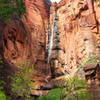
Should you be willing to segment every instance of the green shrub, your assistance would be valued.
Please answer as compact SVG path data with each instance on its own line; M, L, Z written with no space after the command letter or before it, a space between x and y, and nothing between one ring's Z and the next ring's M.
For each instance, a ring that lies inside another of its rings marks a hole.
M6 97L5 93L0 90L0 100L7 100Z
M60 88L54 88L56 89L52 89L49 94L48 94L45 96L41 96L37 99L40 100L60 100L60 94L61 96L60 92L61 94Z
M47 96L42 96L37 99L40 100L93 100L93 96L92 93L88 92L86 81L86 80L79 78L81 77L75 76L71 78L69 78L67 79L66 84L65 86L61 86L58 88L52 89L49 94L45 95Z
M99 65L100 61L100 56L98 55L93 55L89 57L88 58L88 59L81 64L80 65L78 68L79 71L80 69L81 68L86 64L89 64L98 63Z
M19 96L21 96L24 100L28 100L32 97L30 97L31 88L31 84L33 84L33 83L30 78L31 75L33 70L33 64L29 69L29 62L28 62L25 64L23 63L19 65L19 69L17 73L15 73L15 77L12 78L12 84L11 82L12 90L13 95L15 95L15 98Z
M93 100L92 94L88 92L87 87L86 80L83 79L77 76L75 76L72 78L67 79L66 86L63 90L63 96L62 96L64 100Z

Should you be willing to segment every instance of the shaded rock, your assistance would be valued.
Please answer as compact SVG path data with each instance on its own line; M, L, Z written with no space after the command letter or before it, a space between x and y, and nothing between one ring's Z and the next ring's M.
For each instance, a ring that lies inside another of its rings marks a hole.
M31 62L33 63L34 67L33 77L34 76L41 76L41 77L45 75L48 68L45 67L47 67L46 62L45 52L46 47L45 43L46 45L46 33L48 29L48 25L49 17L50 9L49 11L51 3L50 0L26 0L25 2L26 8L26 12L23 16L22 20L23 20L25 26L26 26L30 33L31 41ZM41 95L45 95L46 93L46 91L36 90L32 90L31 94L33 95L37 95L37 96ZM35 80L36 85L33 87L36 88L37 86L40 87L40 84L42 84L42 82L37 80ZM50 72L50 70L48 70L48 75ZM48 91L47 92L48 94Z
M86 72L90 70L95 70L97 66L97 63L92 63L94 64L85 64L83 67L85 72Z
M6 23L4 22L5 21L0 19L0 33L2 33L3 30L3 31L6 25ZM2 35L0 34L0 35ZM0 37L1 37L1 36Z
M3 34L2 39L3 51L4 55L3 53L5 59L7 60L9 64L16 66L17 66L23 61L27 61L31 55L30 46L31 48L30 43L31 43L30 40L29 32L27 31L23 23L18 17L16 14L14 14L11 19L8 25L6 25L6 26L2 34Z
M99 66L97 63L93 63L95 64L86 64L84 67L85 75L87 80L90 79L95 79L96 77L96 71Z
M31 48L32 56L31 61L34 65L35 66L35 70L41 71L42 73L43 75L44 73L46 68L44 67L46 67L45 60L45 52L46 44L45 46L46 40L45 42L46 38L46 34L45 36L47 29L48 25L49 13L49 9L51 4L50 0L27 0L25 1L26 9L26 14L24 14L22 19L24 23L24 24L28 29L30 33L31 39Z
M0 19L0 50L1 54L3 53L2 46L2 42L1 44L2 38L2 32L3 32L6 25L6 23L4 21Z
M41 86L46 85L47 84L45 78L46 77L37 77L39 78L34 78L35 83L34 84L33 88L31 90L31 95L38 96L45 96L48 92L49 94L49 89L46 90L41 88Z

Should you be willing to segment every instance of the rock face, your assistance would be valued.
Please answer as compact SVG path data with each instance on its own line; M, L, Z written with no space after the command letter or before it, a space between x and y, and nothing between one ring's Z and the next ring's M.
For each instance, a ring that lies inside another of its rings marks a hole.
M26 8L26 12L23 16L22 20L20 20L16 14L13 15L10 21L6 26L5 22L0 29L0 33L2 33L2 39L3 55L9 64L16 67L23 61L25 62L30 61L31 64L34 64L34 70L35 68L33 75L39 76L40 77L36 81L36 89L40 89L40 84L46 84L47 80L43 79L46 78L45 72L47 72L46 64L47 66L49 44L51 40L53 41L53 45L51 51L51 53L48 65L48 71L51 76L50 78L53 78L64 75L73 75L75 74L77 70L79 65L86 60L87 60L88 57L96 54L100 54L100 45L99 47L100 41L100 8L97 7L98 2L94 3L94 10L95 12L90 13L91 11L90 7L86 1L87 0L61 0L60 4L54 3L51 6L51 2L49 0L26 0L25 2ZM90 74L95 72L96 75L96 70L94 67L97 65L87 65L85 68L91 72L86 71L86 74L90 75ZM51 38L52 28L53 30L53 39L49 39ZM91 67L93 70L90 71ZM36 90L37 94L38 96L38 92ZM1 28L6 27L3 29ZM34 94L33 91L32 94ZM41 79L40 76L42 77ZM46 93L48 92L47 90Z
M51 2L48 0L25 0L26 9L26 13L23 15L22 20L19 19L17 15L18 14L13 14L12 17L9 22L3 30L2 34L2 40L3 56L6 61L12 66L15 71L17 70L15 69L19 67L17 66L23 62L27 62L28 61L32 64L34 65L34 71L33 75L38 76L44 76L44 75L46 71L45 53L46 43L46 33L48 25L49 14L49 10ZM39 81L36 81L35 85L40 85L36 83ZM39 92L35 91L38 93L36 95L39 95ZM0 32L2 31L0 26ZM33 94L35 95L36 94L32 93ZM44 91L43 93L45 94Z
M51 54L50 59L51 76L56 79L58 77L63 75L67 75L71 76L75 75L80 65L81 64L88 59L88 57L98 54L99 56L100 52L99 46L100 42L99 39L100 41L99 32L100 32L99 27L99 17L100 19L98 12L100 12L99 8L97 8L97 4L99 3L94 3L94 7L90 7L92 6L90 2L86 2L86 0L62 0L59 4L53 3L50 8L50 17L49 21L50 25L49 24L50 32L48 36L49 38L49 44L51 40L50 38L52 35L49 35L52 33L52 29L53 29L53 43L52 50ZM81 76L85 77L83 76L85 75L87 80L90 79L95 79L100 76L98 73L100 73L100 71L98 71L98 64L86 64L84 68L84 72L83 70L82 70L76 74L80 74L78 75L84 74L84 75ZM50 88L50 86L54 86L55 82L53 84L51 80L48 84L43 86L42 88ZM53 25L54 23L54 27ZM94 8L96 9L93 9ZM48 48L49 50L49 47Z
M4 57L7 61L8 63L14 66L18 66L22 61L27 61L31 54L30 44L31 42L30 43L30 38L29 34L26 30L22 21L20 20L19 19L17 15L15 14L14 14L11 19L9 23L5 28L3 32L2 40Z
M22 20L24 21L19 20L19 19L17 15L13 15L9 23L5 28L3 32L2 42L3 44L4 54L4 58L11 64L15 66L18 66L22 61L27 62L25 61L29 61L34 64L35 67L38 72L42 73L45 69L45 40L46 42L45 38L46 28L48 24L49 13L49 9L51 2L48 0L27 0L25 1L26 9L26 14L24 14Z
M83 62L89 57L96 54L99 54L98 48L96 46L97 42L97 38L99 33L98 28L98 24L97 26L96 20L95 13L90 13L91 8L90 10L88 7L88 5L86 1L84 0L72 0L74 1L68 0L62 0L59 4L58 3L59 7L55 6L56 10L56 15L58 20L57 21L57 25L59 29L59 45L61 50L58 54L58 60L59 58L61 59L57 62L60 62L60 65L58 65L58 69L62 68L64 73L67 72L71 74L69 75L74 75L76 71L77 70L79 65ZM62 7L60 5L62 1L65 2ZM54 69L56 66L53 65ZM51 16L53 15L52 13ZM53 54L53 49L52 52ZM53 58L52 56L51 59Z
M45 50L46 44L45 46L46 42L46 32L48 24L49 13L49 9L51 2L48 0L26 0L25 5L26 3L26 13L23 17L23 21L26 26L30 32L31 40L31 47L32 57L32 61L34 65L34 66L39 73L45 72Z

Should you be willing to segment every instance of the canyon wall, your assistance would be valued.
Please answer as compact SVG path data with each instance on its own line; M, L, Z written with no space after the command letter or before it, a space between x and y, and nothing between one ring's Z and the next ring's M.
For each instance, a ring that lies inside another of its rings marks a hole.
M12 16L8 24L3 23L5 22L0 21L2 24L0 28L0 39L1 37L0 47L1 53L4 59L14 68L18 67L19 64L23 61L25 62L30 61L30 63L34 65L34 71L33 76L38 76L38 79L36 79L35 86L36 89L40 89L40 85L41 85L45 83L45 85L48 80L44 79L51 74L50 78L53 78L64 75L71 75L75 74L76 71L81 63L85 61L90 56L97 54L99 54L100 48L99 43L100 45L100 9L98 6L97 8L98 2L94 2L94 10L95 12L90 13L90 10L88 4L85 0L61 0L60 4L55 3L51 4L52 3L48 0L25 0L26 9L26 13L23 15L22 20L18 18L17 14L15 12ZM48 62L48 54L50 47L51 49L51 54ZM49 45L51 40L53 41L53 44L52 49ZM53 31L53 39L49 39L51 38L52 29ZM37 96L38 95L40 95L38 90Z
M45 47L46 39L45 41L46 36L46 32L48 24L49 13L49 9L51 2L48 0L27 0L25 1L26 9L26 13L23 15L22 20L19 19L16 13L13 14L9 22L4 29L2 34L2 41L3 55L4 57L10 65L17 67L20 63L30 61L31 64L34 64L34 66L36 70L36 72L43 73L41 72L45 71Z
M100 40L99 33L100 32L99 25L99 12L100 8L98 8L97 4L99 3L97 2L94 3L95 12L90 13L91 9L90 10L89 7L88 2L87 4L86 0L72 0L74 1L68 0L62 0L59 4L53 3L51 7L53 6L55 9L55 11L53 12L51 11L52 14L50 14L52 18L53 17L53 13L56 13L57 19L58 32L59 42L58 44L60 49L59 51L57 47L55 51L53 47L52 49L52 53L51 60L53 59L53 61L50 61L54 64L50 66L53 67L55 75L55 76L59 76L58 73L58 72L63 75L67 74L72 75L74 75L80 65L81 64L88 59L88 57L98 54L99 54L99 46L96 46L100 44L99 38ZM51 18L51 24L53 20ZM55 45L55 42L52 43ZM57 57L54 56L57 55ZM55 33L56 35L56 32ZM57 53L54 53L55 52Z

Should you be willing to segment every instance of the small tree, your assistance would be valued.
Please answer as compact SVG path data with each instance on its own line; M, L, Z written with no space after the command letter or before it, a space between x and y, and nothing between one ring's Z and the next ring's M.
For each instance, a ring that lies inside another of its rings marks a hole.
M32 83L33 85L33 83L30 78L31 75L33 70L33 64L29 69L29 62L28 62L25 64L23 63L19 65L19 69L17 73L15 73L15 77L12 78L12 84L11 82L12 90L13 94L17 94L15 95L16 97L20 96L25 100L29 100L30 99L31 85Z

